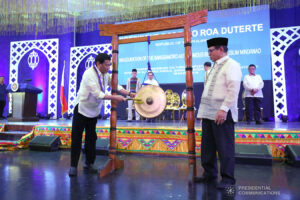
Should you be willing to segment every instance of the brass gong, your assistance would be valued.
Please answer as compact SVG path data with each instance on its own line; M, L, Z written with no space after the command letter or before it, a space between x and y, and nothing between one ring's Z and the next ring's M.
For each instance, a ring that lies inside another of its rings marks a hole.
M160 87L151 85L141 87L134 98L140 99L144 103L135 104L135 108L138 113L142 116L146 118L153 118L159 116L164 110L166 106L167 99L165 94L163 90Z

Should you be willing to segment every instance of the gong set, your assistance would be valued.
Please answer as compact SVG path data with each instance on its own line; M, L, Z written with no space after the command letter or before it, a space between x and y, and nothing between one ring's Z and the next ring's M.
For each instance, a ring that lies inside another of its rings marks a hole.
M131 98L126 99L129 100L133 100L135 104L135 108L138 113L142 116L146 118L153 118L159 116L165 109L167 103L167 99L166 95L163 90L163 89L158 86L150 85L146 85L139 89L139 90L136 94L135 98L131 99Z

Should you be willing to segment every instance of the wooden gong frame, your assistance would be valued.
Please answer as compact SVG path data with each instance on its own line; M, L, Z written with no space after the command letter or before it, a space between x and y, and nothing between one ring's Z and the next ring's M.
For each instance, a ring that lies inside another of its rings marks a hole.
M207 22L207 10L203 10L185 15L165 18L122 24L109 24L99 25L100 36L112 36L112 93L113 95L117 94L118 76L118 50L119 44L123 44L148 41L148 37L143 37L124 39L118 39L119 36L165 30L183 28L184 32L165 34L150 36L150 41L179 38L184 38L185 55L186 75L187 106L187 121L188 143L188 162L190 171L189 172L189 181L193 182L196 175L196 164L195 141L195 129L194 106L193 84L192 63L191 38L191 27L200 24ZM124 160L119 160L116 156L116 138L117 106L117 101L112 101L110 124L110 137L109 160L100 171L99 177L101 178L116 170L124 167Z

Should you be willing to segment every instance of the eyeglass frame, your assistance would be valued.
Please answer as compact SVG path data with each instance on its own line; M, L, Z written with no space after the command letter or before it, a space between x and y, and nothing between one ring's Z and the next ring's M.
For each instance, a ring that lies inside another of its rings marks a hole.
M216 47L212 49L208 49L208 53L211 53L216 50L220 48L216 48Z

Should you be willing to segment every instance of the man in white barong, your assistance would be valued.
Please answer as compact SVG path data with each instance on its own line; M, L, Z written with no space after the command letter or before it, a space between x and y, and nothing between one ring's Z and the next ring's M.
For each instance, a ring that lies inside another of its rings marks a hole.
M261 107L263 96L262 88L264 87L264 83L260 75L256 74L255 75L256 67L254 64L250 64L248 68L248 70L249 74L244 77L243 84L245 90L244 92L245 100L246 114L247 124L251 124L250 123L253 117L253 106L254 108L254 117L257 125L258 124L262 124L261 119Z
M223 190L235 184L234 170L235 164L235 147L234 124L238 119L237 105L242 75L240 64L227 56L228 47L228 38L212 38L214 39L207 40L208 52L210 58L214 63L207 78L202 95L197 118L202 119L202 133L201 156L201 161L204 171L202 177L196 177L195 181L200 182L212 182L217 183L218 172L217 161L217 152L220 159L220 171L222 179L217 186L217 188Z
M97 135L96 131L97 117L99 116L104 100L113 100L120 102L127 100L123 96L107 94L106 91L107 86L111 84L111 78L108 74L111 63L111 57L105 53L99 53L95 59L95 65L84 72L77 96L77 102L74 110L74 114L72 122L71 145L71 158L69 176L73 177L77 176L77 168L81 152L83 131L85 130L85 155L84 171L90 173L98 174L99 170L93 166L96 158L96 145ZM117 90L124 95L131 96L131 98L135 98L135 93L125 90L122 86L118 85Z

